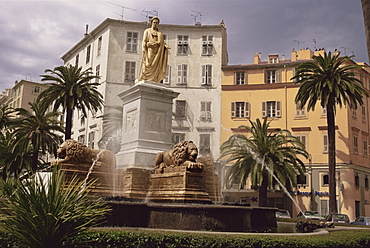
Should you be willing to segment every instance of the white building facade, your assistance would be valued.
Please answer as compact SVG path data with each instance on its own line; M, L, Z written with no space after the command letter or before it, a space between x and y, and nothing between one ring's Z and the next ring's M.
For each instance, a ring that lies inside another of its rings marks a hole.
M174 101L173 105L172 138L174 144L182 140L192 140L198 147L201 155L210 155L216 160L219 156L220 139L221 89L222 66L228 65L226 26L222 22L217 25L205 25L197 24L193 26L160 24L159 28L164 35L165 41L171 48L169 52L167 75L162 83L181 94ZM72 138L80 141L93 148L107 148L113 150L111 140L107 136L108 132L112 138L112 131L119 131L120 114L122 113L122 102L118 94L134 85L139 73L142 54L142 41L144 30L150 26L145 22L131 22L119 20L106 19L90 33L86 33L83 39L62 56L63 63L81 66L84 70L92 67L93 72L101 77L99 80L101 84L98 89L102 93L105 103L103 109L97 113L90 113L87 118L82 117L81 113L75 110L73 125Z

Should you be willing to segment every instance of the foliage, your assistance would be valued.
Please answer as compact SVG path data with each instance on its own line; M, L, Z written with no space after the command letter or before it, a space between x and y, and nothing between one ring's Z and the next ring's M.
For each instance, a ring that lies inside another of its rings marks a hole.
M352 109L356 109L358 104L363 105L363 96L369 96L361 81L356 76L355 70L362 67L351 60L352 57L344 56L340 58L339 53L334 53L333 56L330 52L317 56L313 56L313 62L306 62L299 65L296 75L292 78L300 87L296 96L295 101L299 104L301 108L307 106L307 110L314 110L317 102L320 101L320 105L327 110L328 143L329 185L329 213L337 213L335 169L336 171L335 142L335 119L336 105L342 106L347 105Z
M50 181L46 180L39 175L28 181L4 180L0 182L3 196L8 199L0 202L3 211L1 224L4 229L19 239L20 243L24 246L29 247L60 247L69 242L72 237L77 237L89 227L97 225L104 217L109 210L105 204L99 200L87 197L93 182L91 182L86 185L75 177L65 185L65 174L55 168L51 174Z
M272 186L277 183L269 171L273 173L284 186L288 187L295 186L297 173L301 175L305 172L305 167L301 157L307 158L308 154L299 139L291 134L288 130L274 129L270 132L269 128L270 124L265 117L263 123L258 119L254 122L250 120L251 126L240 126L239 129L245 129L250 132L250 137L240 134L234 134L225 142L221 146L221 158L227 157L226 163L232 162L232 166L229 169L226 178L228 187L231 187L234 182L237 182L239 189L244 187L248 178L250 178L251 186L255 188L259 187L260 206L266 206L267 202L267 188Z
M223 235L219 233L215 234L206 234L184 233L154 231L130 231L108 230L100 230L98 231L89 232L84 235L74 240L78 243L84 243L86 247L170 247L199 247L208 248L206 247L217 248L221 247L244 248L266 247L275 248L299 248L303 247L316 248L332 248L339 247L343 248L347 247L358 248L363 247L365 248L370 247L370 238L367 231L337 231L324 235L317 235L309 236L305 235L299 236L289 236L253 235L242 235L234 234Z
M20 145L26 146L31 145L33 154L32 159L32 171L34 172L38 169L39 153L45 155L47 152L56 156L56 152L59 146L63 141L62 137L59 135L64 131L59 120L58 122L59 113L54 111L48 111L48 106L44 104L39 100L29 104L31 108L32 112L22 108L18 108L16 109L18 117L16 121L16 128L13 133L16 139L15 146Z
M17 178L21 175L23 171L26 172L31 170L32 162L32 155L31 148L29 143L17 143L17 141L14 137L10 132L0 132L0 163L1 167L0 170L1 178L5 179L10 176L13 176Z
M82 111L83 116L87 117L87 110L92 111L97 111L102 108L103 102L103 95L96 89L100 84L96 79L100 76L92 75L92 68L82 71L82 67L79 67L70 65L68 66L61 66L55 67L53 71L49 69L45 70L46 75L41 75L41 81L52 81L51 86L40 94L40 96L47 105L54 105L54 112L61 106L66 114L66 129L65 138L66 140L71 138L72 121L73 110L76 109Z
M3 105L1 106L0 107L0 130L4 130L6 128L10 127L12 123L12 115L15 111L15 110L7 105Z

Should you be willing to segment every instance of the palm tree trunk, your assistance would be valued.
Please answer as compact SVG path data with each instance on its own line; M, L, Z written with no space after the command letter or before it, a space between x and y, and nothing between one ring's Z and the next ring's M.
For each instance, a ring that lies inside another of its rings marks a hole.
M39 154L38 150L36 150L35 146L33 149L35 149L32 153L32 168L31 168L33 173L36 172L38 163L38 154Z
M328 151L328 156L329 178L329 213L336 213L338 212L337 208L336 193L336 157L335 134L335 124L334 101L334 96L330 96L329 99L327 106L327 115L328 137L328 144L329 142Z
M366 41L368 54L368 58L370 61L370 0L361 0L362 7L364 20L365 31L366 37Z
M66 121L65 136L65 140L70 139L71 139L72 130L73 112L72 108L68 106L66 108Z
M267 198L268 180L268 172L264 169L262 173L263 173L263 177L261 185L259 188L259 207L267 207Z

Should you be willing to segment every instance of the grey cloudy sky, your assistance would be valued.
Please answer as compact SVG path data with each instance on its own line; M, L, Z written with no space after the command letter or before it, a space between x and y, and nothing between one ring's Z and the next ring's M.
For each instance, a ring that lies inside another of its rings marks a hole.
M62 64L61 56L82 39L85 31L85 25L89 24L90 31L107 18L122 19L132 21L145 21L147 12L155 10L163 23L170 24L194 24L194 15L201 13L201 21L202 25L213 24L219 24L223 19L227 27L228 39L229 64L247 64L253 62L253 55L257 52L262 53L262 59L266 61L267 55L277 53L289 59L292 49L307 48L314 50L316 40L316 48L324 48L328 51L339 50L344 54L356 56L355 61L368 63L363 18L360 0L195 0L164 0L160 1L148 0L119 1L115 0L41 0L37 1L29 0L16 1L0 0L0 92L6 88L13 87L15 80L25 79L40 82L39 75L43 74L45 69L51 69Z

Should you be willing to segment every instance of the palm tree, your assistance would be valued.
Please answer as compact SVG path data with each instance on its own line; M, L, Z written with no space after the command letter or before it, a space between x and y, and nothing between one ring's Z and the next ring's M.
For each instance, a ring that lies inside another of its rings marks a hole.
M58 119L60 113L53 111L47 113L47 105L42 103L39 99L33 103L29 103L33 111L32 113L26 109L20 108L16 109L19 118L16 123L17 127L13 133L17 141L15 145L25 144L27 147L29 143L32 148L32 171L34 172L38 169L39 154L45 155L47 153L55 155L59 145L63 142L62 136L60 134L64 131L60 121Z
M11 132L4 131L6 132L0 132L0 172L1 178L5 180L7 178L12 176L16 178L20 176L22 172L26 172L31 171L32 159L32 154L30 144L18 143L17 145L17 141L14 137Z
M2 105L0 108L0 130L2 130L10 126L12 121L12 115L15 111L15 110L7 105Z
M54 102L54 112L61 106L66 115L65 139L71 139L73 110L81 110L83 115L87 118L87 110L92 111L97 111L102 108L103 102L103 98L101 94L96 88L101 84L95 80L100 77L92 74L92 69L90 68L84 71L76 66L68 65L70 66L59 66L54 68L54 70L48 69L44 71L51 74L41 75L41 81L52 81L51 86L40 94L40 96L48 105L52 105Z
M324 55L313 56L314 61L302 63L298 68L296 74L293 78L300 87L296 96L295 101L302 108L307 104L307 111L314 110L317 101L320 101L320 106L327 109L327 119L328 141L329 142L328 151L329 181L329 213L337 213L336 192L336 181L335 176L336 164L335 129L335 117L336 105L347 105L353 109L357 109L357 103L363 105L363 96L369 96L362 83L356 76L354 70L361 67L351 60L352 57L345 56L339 57L339 53L326 53L325 51Z
M230 188L234 182L237 182L240 190L244 187L248 178L250 178L252 188L258 188L259 194L259 206L263 207L267 205L267 190L277 183L273 178L273 173L281 183L289 188L296 185L297 173L302 176L306 168L300 157L308 158L308 154L299 139L291 134L288 130L282 130L277 128L270 131L269 128L270 124L265 117L262 123L257 117L256 122L250 121L250 126L243 125L238 128L242 129L246 129L250 134L249 138L241 134L234 134L225 142L221 146L221 157L228 157L226 163L234 162L227 173L226 180L227 186Z

